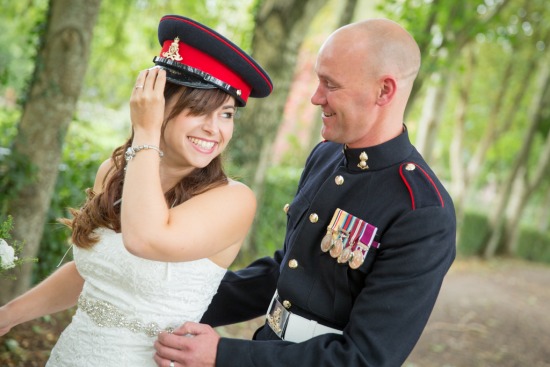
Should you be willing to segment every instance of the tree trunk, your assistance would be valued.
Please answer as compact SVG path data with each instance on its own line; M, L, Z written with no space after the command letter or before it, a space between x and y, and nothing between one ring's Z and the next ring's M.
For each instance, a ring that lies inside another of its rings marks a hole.
M299 50L311 22L318 11L328 0L305 1L297 0L278 1L274 0L264 0L257 12L255 19L255 28L252 43L253 56L269 73L274 85L274 92L265 100L250 100L237 124L231 148L230 156L235 165L241 168L241 174L246 181L251 181L258 165L261 160L260 154L264 145L272 143L280 123L294 73Z
M62 153L62 147L65 135L74 113L81 89L88 61L93 29L100 7L100 0L50 0L46 31L38 53L33 78L13 146L14 153L27 157L29 163L36 168L34 180L20 192L19 197L8 203L8 211L14 218L14 239L24 242L23 257L36 257L48 209L55 184ZM31 264L26 264L16 273L17 281L0 280L0 303L4 303L27 290L31 284Z
M460 237L464 221L467 195L468 179L465 168L466 164L463 158L464 147L468 106L470 102L472 86L473 84L476 65L475 53L468 49L465 50L468 51L467 59L467 63L463 77L457 79L458 92L459 96L455 113L455 124L453 128L454 133L450 148L450 157L451 177L452 181L451 188L452 195L454 199L456 211L457 233L457 243L460 243Z
M506 100L520 101L525 93L522 88L510 88L513 82L512 77L514 75L513 70L517 68L516 59L510 58L507 65L502 74L502 84L499 85L497 97L492 104L491 110L488 117L488 121L483 135L476 145L476 150L469 162L466 169L466 175L470 183L475 182L475 178L479 175L488 151L502 135L508 131L516 116L519 110L514 104L509 104L506 110L504 107ZM520 79L528 82L536 69L536 61L532 60L530 65L526 69L525 75ZM507 91L512 91L516 94L511 98L507 96Z
M540 68L538 72L539 78L539 84L536 88L529 111L528 118L529 125L526 132L522 147L511 170L510 174L505 181L496 205L489 219L492 230L484 252L484 258L492 258L501 248L506 241L502 241L506 227L504 226L509 220L506 213L506 209L511 201L513 185L523 170L527 171L530 152L533 146L533 142L540 126L543 121L543 111L546 105L545 100L549 95L550 73L550 68L548 65L548 57L539 62ZM548 157L542 157L544 164L537 172L533 186L539 184L546 169L548 162Z
M450 69L434 74L434 84L428 88L426 97L423 108L422 115L419 122L418 131L415 146L429 164L431 162L439 125L443 121L442 117L444 110L452 79Z
M269 157L278 127L281 121L294 73L298 52L311 22L317 13L325 4L328 0L313 0L309 1L293 0L280 1L276 0L264 0L258 10L255 19L255 28L252 44L253 56L269 73L274 85L274 93L266 100L251 100L248 104L241 119L236 124L236 128L230 151L230 156L235 166L240 168L239 176L252 187L256 194L258 203L258 213L261 208L265 174L256 174L260 169L265 172L270 161ZM254 232L255 224L242 248L253 252L255 248Z
M347 0L344 5L338 22L337 28L339 28L348 24L352 22L354 17L355 11L357 7L358 0Z
M424 24L423 25L421 31L413 35L417 42L422 56L430 54L430 50L432 41L432 27L436 24L440 0L433 0L429 8L429 13ZM436 62L435 58L429 58L427 62L424 59L422 63L422 68L414 83L405 112L405 118L407 117L409 112L419 96L419 92L423 87L425 79L431 75L424 72L421 70L435 70L433 66Z
M519 247L520 221L531 194L539 188L550 171L550 130L548 130L547 135L540 154L538 156L538 160L534 166L536 171L530 176L526 173L520 176L521 184L516 187L520 190L512 195L515 199L508 211L510 220L509 221L510 235L506 237L505 246L505 251L509 254L514 255ZM550 114L546 106L542 105L542 101L548 101L550 97L550 74L547 66L546 69L546 81L545 90L541 99L541 103L538 107L538 122L548 121ZM523 170L528 171L527 165Z
M541 204L538 209L538 213L536 216L537 220L537 224L536 226L539 231L543 233L550 230L550 190L547 189L546 193L542 200Z

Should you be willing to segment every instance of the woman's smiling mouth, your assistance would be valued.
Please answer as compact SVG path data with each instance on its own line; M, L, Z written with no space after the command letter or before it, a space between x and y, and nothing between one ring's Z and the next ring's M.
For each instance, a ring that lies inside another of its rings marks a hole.
M216 143L212 141L207 141L203 140L193 137L188 137L188 140L193 144L202 150L210 151L214 146Z

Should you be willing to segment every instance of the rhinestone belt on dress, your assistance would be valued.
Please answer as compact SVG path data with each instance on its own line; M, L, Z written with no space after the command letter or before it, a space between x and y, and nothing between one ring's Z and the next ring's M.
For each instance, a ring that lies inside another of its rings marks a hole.
M119 309L106 301L96 300L81 294L78 301L78 305L79 309L87 313L90 318L100 327L116 327L125 328L135 333L143 333L150 337L155 337L161 332L173 332L174 328L170 327L163 329L159 327L159 325L153 322L147 323L142 322L136 319L130 319Z

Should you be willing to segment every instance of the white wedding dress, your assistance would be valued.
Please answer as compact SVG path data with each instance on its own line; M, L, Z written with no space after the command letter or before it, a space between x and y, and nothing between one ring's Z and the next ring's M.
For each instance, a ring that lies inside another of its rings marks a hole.
M79 299L78 308L71 322L61 335L51 354L47 367L70 366L118 367L125 366L156 366L153 359L154 351L153 344L159 331L176 328L186 321L199 321L210 303L226 271L208 259L187 262L169 263L146 260L130 254L125 248L122 241L122 234L103 228L96 231L101 240L90 249L81 249L73 246L74 258L78 270L85 281L82 293Z

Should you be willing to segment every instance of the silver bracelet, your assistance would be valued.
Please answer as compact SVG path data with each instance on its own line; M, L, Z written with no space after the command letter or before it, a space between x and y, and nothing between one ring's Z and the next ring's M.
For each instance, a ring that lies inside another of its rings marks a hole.
M152 145L139 145L141 146L133 147L128 147L125 153L125 158L126 162L130 161L135 157L138 152L143 150L150 149L156 150L159 154L160 158L162 158L164 154L160 149L159 147Z

